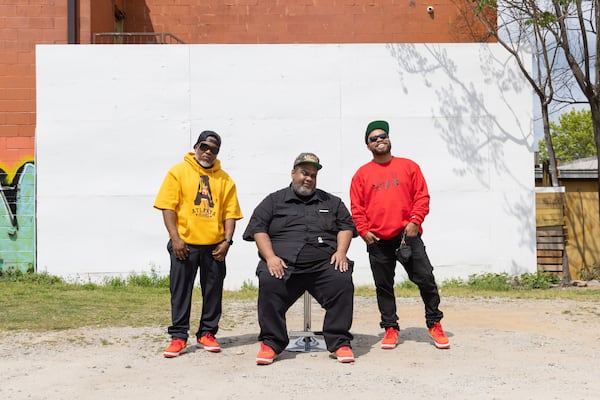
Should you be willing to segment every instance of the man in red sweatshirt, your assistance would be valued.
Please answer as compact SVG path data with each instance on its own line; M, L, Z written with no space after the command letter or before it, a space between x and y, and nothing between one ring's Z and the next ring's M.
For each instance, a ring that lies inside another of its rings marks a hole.
M365 134L365 143L373 155L373 160L360 167L352 178L350 190L351 211L358 233L366 243L371 268L376 288L378 305L381 316L380 326L386 330L381 345L382 349L392 349L396 347L399 329L394 290L394 284L396 261L400 261L407 273L410 280L418 286L424 303L426 324L436 347L443 349L449 348L449 341L440 323L443 315L439 308L440 298L433 273L433 268L426 253L424 244L421 238L423 222L429 211L429 195L427 185L419 166L411 160L392 156L388 122L379 120L368 124Z

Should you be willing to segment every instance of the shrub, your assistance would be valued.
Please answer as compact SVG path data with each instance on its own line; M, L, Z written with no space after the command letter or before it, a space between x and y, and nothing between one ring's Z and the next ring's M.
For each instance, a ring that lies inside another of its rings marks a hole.
M252 280L248 279L243 282L240 290L242 291L246 291L255 292L259 289L257 287Z
M580 270L579 273L580 279L583 280L587 281L594 280L600 280L600 264L595 264L591 265L583 265Z
M139 275L134 273L130 274L127 279L127 286L142 287L169 288L169 284L170 280L169 276L159 276L156 270L152 267L149 275L144 273Z
M441 287L446 288L463 288L467 286L467 285L463 280L456 278L452 278L454 279L449 279L442 282Z
M126 287L127 285L127 280L121 277L113 277L109 278L105 278L102 283L106 286L116 288Z
M506 291L510 289L509 279L507 273L487 273L483 274L473 274L468 277L467 285L474 288L483 290Z
M405 280L396 284L395 287L397 289L406 289L410 290L412 289L416 289L417 287L413 282L407 279L408 280Z
M53 276L45 272L40 273L36 273L31 270L24 272L18 268L10 267L0 271L0 280L12 282L22 282L33 283L43 285L51 285L64 284L65 282L63 279L57 276Z
M548 289L561 281L556 275L546 272L541 272L539 271L535 273L526 273L516 277L514 281L517 286L523 289Z

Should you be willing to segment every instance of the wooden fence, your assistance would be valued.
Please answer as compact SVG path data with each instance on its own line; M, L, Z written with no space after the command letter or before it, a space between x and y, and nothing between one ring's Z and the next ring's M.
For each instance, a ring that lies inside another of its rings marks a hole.
M566 192L536 192L536 231L537 253L537 270L555 273L569 279L580 279L580 272L582 267L600 265L600 219L598 211L598 191L590 190L580 184L573 187L566 186Z

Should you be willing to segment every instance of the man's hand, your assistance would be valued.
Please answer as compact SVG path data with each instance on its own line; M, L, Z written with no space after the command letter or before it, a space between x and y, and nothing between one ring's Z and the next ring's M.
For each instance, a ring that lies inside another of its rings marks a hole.
M284 276L284 270L287 266L284 261L279 256L273 256L266 259L267 266L270 274L278 279L282 279Z
M340 271L341 272L346 272L348 269L348 260L345 253L338 250L331 257L330 264L334 265L335 269Z
M416 223L411 222L404 229L406 236L411 237L417 236L419 232L419 225L415 224Z
M223 262L224 261L229 249L230 245L226 242L224 241L217 245L216 248L212 251L212 255L215 260L219 262Z
M173 252L175 256L178 260L184 260L188 258L189 254L189 250L186 244L181 238L177 237L171 240L172 244Z
M376 235L369 231L362 237L364 241L365 241L367 245L370 245L380 240L380 238L376 236Z

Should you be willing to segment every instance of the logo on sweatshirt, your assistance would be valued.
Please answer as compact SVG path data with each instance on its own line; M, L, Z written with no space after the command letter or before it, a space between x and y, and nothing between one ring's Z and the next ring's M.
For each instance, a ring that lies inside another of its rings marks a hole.
M210 186L209 179L208 175L201 175L200 180L198 186L197 195L194 201L194 204L199 207L195 207L193 211L194 215L201 216L211 217L215 215L213 208L214 208L214 203Z
M395 174L391 174L388 178L387 176L383 179L382 179L378 182L372 184L372 188L377 192L384 190L400 186L399 185L399 177L394 173Z

